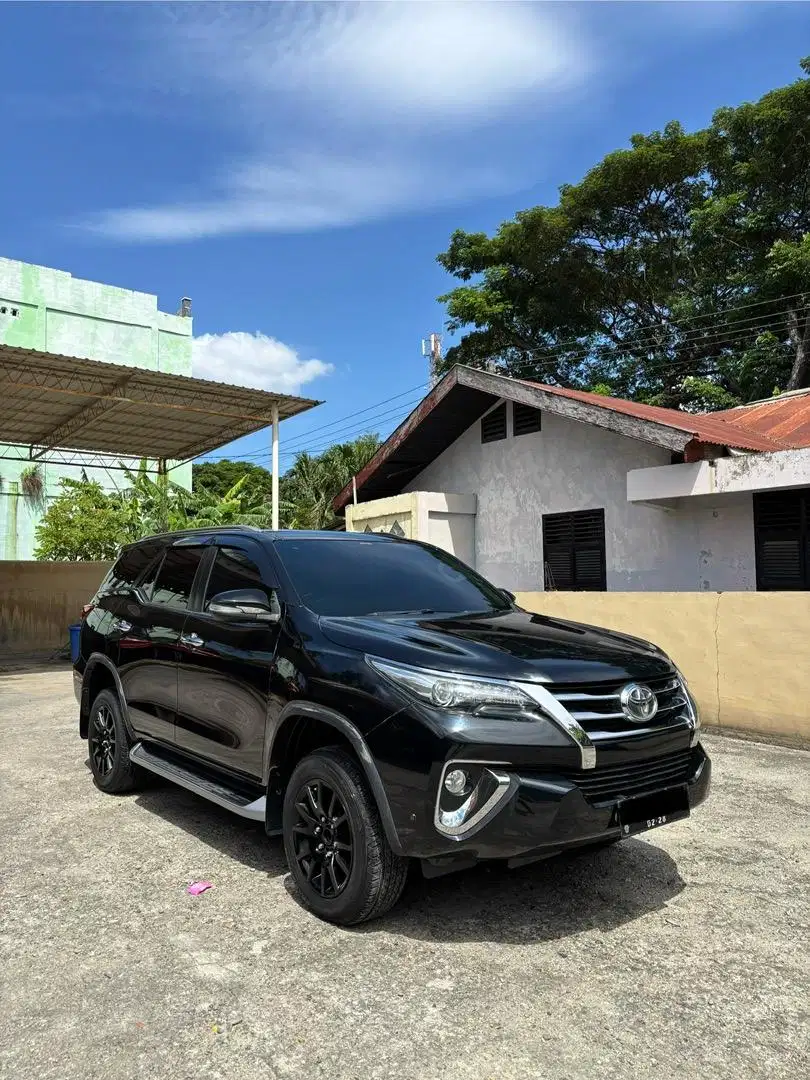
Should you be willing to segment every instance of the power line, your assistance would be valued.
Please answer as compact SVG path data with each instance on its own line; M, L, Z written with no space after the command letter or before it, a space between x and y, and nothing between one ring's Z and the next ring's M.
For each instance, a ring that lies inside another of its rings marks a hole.
M804 291L800 293L790 294L777 300L762 300L729 308L724 311L718 311L706 312L684 317L678 320L678 326L688 324L698 319L723 319L735 312L745 311L755 307L784 304L786 301L800 297L803 298L807 295ZM662 328L662 323L650 323L627 336L631 338L641 335L650 334ZM556 355L570 345L574 346L578 345L585 334L559 342L555 347L556 352L551 355ZM807 303L802 303L801 308L808 307ZM784 314L782 311L775 314ZM688 334L696 331L687 331ZM702 328L697 327L696 332Z
M706 312L685 318L682 322L687 323L714 317L715 322L680 333L676 328L671 331L678 338L669 344L681 347L699 341L707 345L714 336L718 345L733 345L749 338L755 330L788 333L788 316L784 310L767 315L758 315L734 322L734 314L767 305L779 305L806 294L794 293L776 300L762 300L730 308L723 312ZM291 457L303 452L315 453L349 437L396 418L398 424L422 398L418 397L378 414L380 407L426 389L428 385L423 383L326 424L308 430L293 438L282 452L282 457ZM724 354L720 353L714 356L691 358L651 357L646 366L659 378L690 372L699 366L704 376L717 375L717 371L704 369L709 362L725 359ZM621 353L623 345L581 347L580 353L551 352L542 359L547 362L564 360L568 362L598 357L600 349ZM669 331L665 325L651 325L627 336L625 342L637 341L644 333L651 335ZM258 450L241 454L238 460L269 459L270 450ZM649 348L667 348L666 344L649 338ZM797 313L810 310L810 305L805 303L797 308ZM310 436L322 433L315 443L309 443ZM356 418L370 413L359 425ZM574 338L569 342L576 345L582 339ZM607 354L603 359L608 360L614 358Z

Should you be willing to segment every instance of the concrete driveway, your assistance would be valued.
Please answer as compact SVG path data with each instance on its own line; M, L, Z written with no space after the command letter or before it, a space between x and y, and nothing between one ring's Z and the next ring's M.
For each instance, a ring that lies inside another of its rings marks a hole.
M127 797L102 796L91 783L77 729L69 672L0 674L0 789L3 891L0 966L0 1075L26 1080L155 1078L253 1080L261 1078L443 1080L612 1080L679 1077L793 1078L810 1075L808 1008L808 817L810 754L721 738L706 739L716 769L713 797L693 818L598 854L550 861L515 872L486 868L428 883L415 874L399 907L383 920L354 931L335 929L309 916L288 892L281 843L168 785ZM214 881L214 889L194 899L183 891L196 878Z

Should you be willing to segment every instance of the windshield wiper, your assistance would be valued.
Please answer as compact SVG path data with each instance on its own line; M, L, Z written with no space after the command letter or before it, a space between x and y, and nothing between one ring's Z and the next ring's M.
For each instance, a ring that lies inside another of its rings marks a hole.
M437 613L435 609L424 608L418 609L382 611L375 611L367 613L367 617L384 616L424 615Z

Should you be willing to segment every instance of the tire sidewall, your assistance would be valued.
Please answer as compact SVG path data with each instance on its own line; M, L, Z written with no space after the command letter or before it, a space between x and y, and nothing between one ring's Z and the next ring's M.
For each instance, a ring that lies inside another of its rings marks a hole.
M365 905L369 888L369 831L363 799L354 780L334 761L325 754L316 753L302 760L292 774L285 793L283 809L283 839L288 865L296 886L308 906L318 915L326 920L344 923L351 920L355 911L358 915ZM313 780L323 780L338 792L348 816L354 850L351 873L347 885L337 897L325 898L307 882L297 862L293 842L292 827L298 819L295 805L297 794L303 785Z
M88 746L90 766L94 782L99 789L107 793L114 793L130 785L132 770L129 758L129 751L131 743L123 718L122 711L117 696L109 690L102 690L92 702L88 723ZM113 768L104 776L99 775L94 764L92 743L95 717L101 707L109 708L112 716L115 733L115 747Z

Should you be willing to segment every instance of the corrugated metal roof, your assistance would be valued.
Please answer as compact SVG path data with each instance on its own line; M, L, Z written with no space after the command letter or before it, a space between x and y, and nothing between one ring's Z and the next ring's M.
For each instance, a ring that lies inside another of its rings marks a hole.
M810 388L785 394L775 398L743 406L714 415L731 424L736 428L758 433L791 448L810 448Z
M769 451L790 448L766 432L760 432L737 419L731 420L729 413L696 414L619 399L602 395L519 380L515 380L548 393L658 424L691 434L697 441L742 449ZM805 407L810 411L810 403ZM739 410L731 410L735 415Z
M713 414L696 414L486 373L457 365L439 382L393 433L354 480L365 501L398 493L498 399L519 400L539 408L552 409L552 398L562 399L557 410L579 421L594 424L673 449L688 451L694 444L710 444L742 450L766 452L810 447L810 393L785 395L769 401ZM332 503L338 512L351 500L353 489L350 482ZM562 398L584 407L564 407Z
M318 401L135 367L0 345L0 390L3 406L0 416L0 443L30 446L32 458L53 447L108 453L124 457L179 460L190 459L269 425L272 407L277 404L281 420L319 405Z

